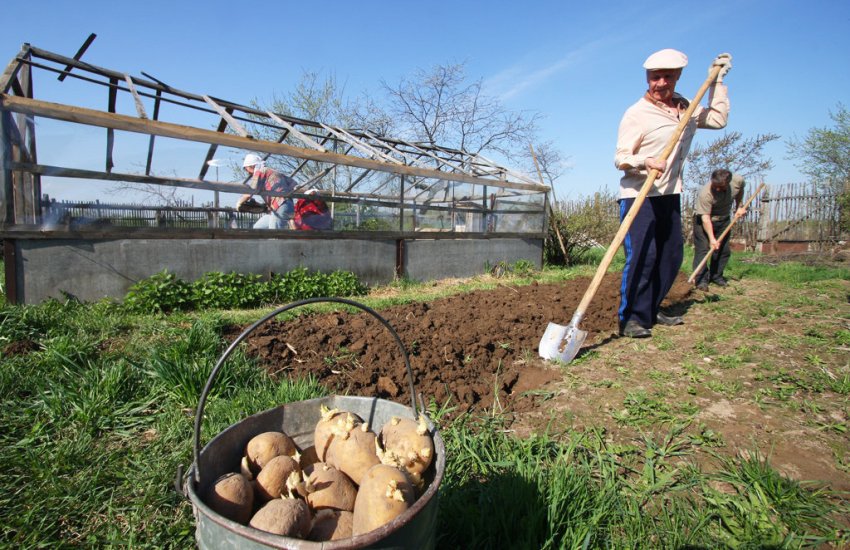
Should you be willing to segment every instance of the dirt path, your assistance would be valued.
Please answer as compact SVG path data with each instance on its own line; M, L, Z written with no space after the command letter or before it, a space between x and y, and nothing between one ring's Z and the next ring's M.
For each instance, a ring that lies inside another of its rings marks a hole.
M467 410L507 414L516 433L604 427L610 442L630 443L642 433L670 431L675 423L689 423L685 434L701 447L727 453L757 451L769 456L774 467L795 478L829 483L835 489L850 490L850 445L847 441L848 396L834 391L850 384L847 348L834 343L849 334L848 284L838 282L823 292L811 285L789 300L779 285L758 281L736 281L728 288L707 294L692 292L682 276L668 297L668 309L686 316L685 326L655 328L652 340L633 340L616 337L619 275L607 275L581 327L591 333L581 355L568 365L548 364L537 357L536 348L548 321L567 323L590 281L585 278L559 284L503 285L494 290L473 292L427 302L392 307L379 311L398 333L409 352L417 390L426 400L454 407L450 416ZM408 383L397 346L384 326L366 314L333 313L312 316L293 323L268 323L249 339L249 348L272 373L297 377L311 374L335 392L368 395L409 403Z

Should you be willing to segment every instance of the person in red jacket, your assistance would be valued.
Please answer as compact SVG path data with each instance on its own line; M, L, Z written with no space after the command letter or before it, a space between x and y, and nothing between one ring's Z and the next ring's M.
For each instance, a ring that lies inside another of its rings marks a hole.
M296 201L293 221L295 229L300 230L328 230L332 229L333 222L327 205L325 201L319 198L301 198ZM315 189L310 189L304 193L307 195L315 195L318 191Z

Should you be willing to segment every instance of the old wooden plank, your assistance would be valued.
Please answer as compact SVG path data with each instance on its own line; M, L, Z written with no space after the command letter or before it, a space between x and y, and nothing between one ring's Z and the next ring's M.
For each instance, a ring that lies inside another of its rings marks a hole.
M143 119L148 119L142 100L138 92L131 76L125 73L124 79L128 86L129 90L133 97L138 116Z
M155 138L157 136L151 135L149 139L148 151L146 161L145 175L149 175L151 170ZM156 97L154 103L153 120L158 120L160 106L161 102L162 94L161 90L156 90Z
M196 180L173 178L166 178L136 174L109 173L44 165L34 165L30 163L11 162L12 169L34 174L79 179L113 181L154 184L242 194L246 190L241 184L227 183L214 183ZM394 196L390 201L388 196L373 194L357 194L338 192L332 196L322 194L318 196L340 203L359 203L372 206L395 208L424 208L424 205L407 202L400 205ZM289 193L260 191L255 193L264 196L283 196L295 198L306 198L306 194L295 192ZM541 214L539 209L497 211L498 213L515 214ZM460 211L480 212L480 205L466 207L460 206L455 208ZM446 211L453 207L430 205L428 209Z
M206 95L203 96L205 102L213 108L241 137L248 138L252 136L245 129L231 114L232 110L229 112L210 97Z
M18 54L14 57L13 57L0 76L0 92L4 93L8 93L13 84L17 79L17 75L22 65L31 58L31 48L29 44L24 44Z
M313 151L284 144L254 139L166 122L146 120L74 106L69 106L55 103L0 94L0 109L31 114L66 121L134 132L188 140L293 157L388 172L485 185L539 192L547 192L548 186L476 177L390 163L327 152Z
M107 127L106 156L106 172L110 172L114 166L113 158L112 156L114 144L114 129L111 127ZM117 90L118 82L117 78L111 78L108 96L108 112L114 115L116 108Z
M79 61L85 52L94 40L96 37L96 33L91 33L84 42L73 57L73 61ZM74 64L68 63L65 68L58 78L59 81L63 81L74 67Z
M383 153L374 148L340 128L333 128L327 125L320 123L324 129L339 139L348 143L370 157L376 157L394 164L402 164L401 161Z
M281 118L271 111L267 111L268 116L278 124L289 130L290 133L306 145L321 152L327 152L325 148L314 140L298 130L291 124Z
M407 241L426 240L443 240L542 239L546 237L546 233L504 233L456 232L452 231L434 232L348 230L344 231L305 231L257 229L148 227L109 226L105 227L83 226L85 225L60 227L54 230L46 230L37 224L28 226L0 227L0 238L5 239L54 240L65 240L84 239L88 240L109 239L210 239L243 240L267 239L273 235L277 238L297 240L307 239L332 240L357 240L380 241L402 239Z
M209 148L199 173L198 179L202 181L205 177L210 165L209 163L214 157L218 147L218 144L211 144ZM219 122L216 132L223 133L226 128L228 123L226 119L222 118Z
M13 181L11 169L12 155L12 147L11 130L14 125L12 114L4 111L0 113L0 206L2 206L2 210L0 210L0 223L7 224L12 224L15 222L14 213L14 204Z

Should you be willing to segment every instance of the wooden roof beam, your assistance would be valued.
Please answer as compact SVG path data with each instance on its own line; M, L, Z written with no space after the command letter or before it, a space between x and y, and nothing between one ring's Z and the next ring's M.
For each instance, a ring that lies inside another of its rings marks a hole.
M293 157L400 174L433 178L541 192L547 190L548 186L537 184L525 184L504 180L496 180L390 163L327 152L313 151L284 144L227 134L166 122L149 120L74 106L70 106L4 94L0 94L0 109L71 122L141 133L194 141Z
M73 61L79 61L85 52L94 40L96 37L96 33L91 33L84 42L73 57ZM58 78L59 81L63 81L74 67L74 64L68 64Z
M327 150L321 145L298 130L291 124L280 117L271 111L267 111L268 116L277 123L289 131L293 136L297 138L306 145L321 152L327 152Z

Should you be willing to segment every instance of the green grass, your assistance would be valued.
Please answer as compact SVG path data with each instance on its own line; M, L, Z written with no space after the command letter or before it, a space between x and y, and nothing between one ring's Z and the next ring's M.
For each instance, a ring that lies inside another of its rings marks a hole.
M793 285L828 280L850 280L850 269L843 267L809 266L801 262L787 261L776 264L757 263L758 255L753 253L741 253L733 255L726 272L730 276L736 278L748 278L761 279Z
M39 306L0 306L0 346L29 340L36 349L29 354L0 357L0 548L65 547L193 548L195 523L187 500L172 488L177 470L190 464L194 414L202 386L225 346L220 333L227 323L254 321L269 310L132 315L106 302L91 304L51 301ZM850 514L846 497L787 479L772 468L768 459L757 455L721 457L704 470L693 460L695 451L724 445L720 436L703 426L694 431L675 423L698 412L687 396L669 396L627 388L618 419L643 434L632 443L615 447L601 428L567 429L553 422L552 431L521 438L510 434L500 414L463 415L442 427L448 459L440 497L436 535L438 548L794 548L850 544L850 535L837 525L838 518ZM202 442L254 412L324 394L314 380L274 381L237 351L220 374L205 411ZM801 392L832 391L845 397L850 389L848 375L834 376L819 369L819 350L806 359L815 375L766 369L759 375L771 384L764 402L777 403ZM755 350L742 345L725 355L717 354L717 339L707 339L694 350L731 369L750 359ZM824 347L849 345L850 333L815 327L803 337ZM711 381L705 366L697 361L683 366L695 387ZM409 292L393 299L410 301L433 298L429 285L410 285ZM588 269L545 271L540 279L570 278ZM821 426L830 433L847 429L847 423L835 422ZM739 387L728 384L714 387L720 393L734 395ZM490 284L487 277L469 282L467 290ZM362 301L376 308L387 300L367 298ZM850 459L837 449L836 461L850 465ZM442 412L432 404L431 413L440 423ZM311 311L323 311L334 306L313 306ZM601 380L600 385L619 386L616 382Z

